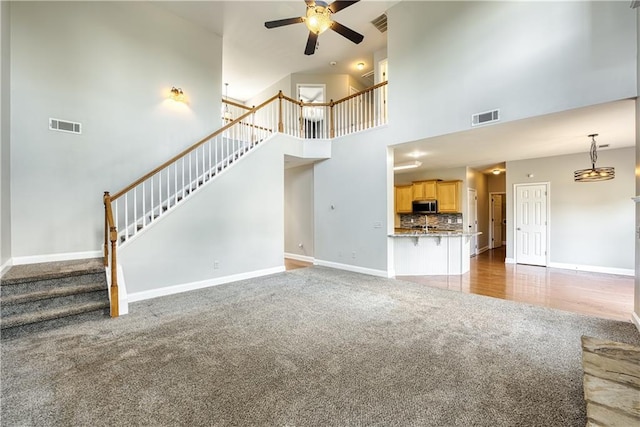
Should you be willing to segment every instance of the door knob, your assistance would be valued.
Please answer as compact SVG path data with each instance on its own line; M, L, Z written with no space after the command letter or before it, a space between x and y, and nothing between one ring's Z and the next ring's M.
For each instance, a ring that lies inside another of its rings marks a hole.
M521 231L521 228L519 227L518 226L517 231Z

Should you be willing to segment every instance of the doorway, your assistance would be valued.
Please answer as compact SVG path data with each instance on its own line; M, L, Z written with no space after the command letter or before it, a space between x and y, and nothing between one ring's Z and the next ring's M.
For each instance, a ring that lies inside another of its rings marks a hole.
M535 184L514 184L515 202L514 247L515 263L524 264L547 266L548 262L548 219L549 215L548 208L548 193L549 183L539 183Z
M468 231L471 233L477 233L477 193L476 189L468 188L468 195L467 200L468 206L467 210L468 214ZM476 256L478 251L477 244L477 235L470 236L470 256L472 257Z
M489 248L491 249L503 247L506 236L506 194L503 192L490 192L489 195L490 202L489 209L490 207L489 218Z

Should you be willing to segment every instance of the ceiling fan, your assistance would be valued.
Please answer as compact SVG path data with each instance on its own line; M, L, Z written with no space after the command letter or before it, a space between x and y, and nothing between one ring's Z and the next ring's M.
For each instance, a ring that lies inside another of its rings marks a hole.
M334 31L357 44L363 40L364 36L349 28L335 21L331 20L331 15L336 13L341 10L346 8L359 1L345 1L337 0L328 5L325 1L316 0L304 0L307 5L306 16L302 17L289 18L265 22L265 27L269 29L298 23L305 23L309 30L309 34L305 50L305 55L311 55L315 52L319 34L329 29Z

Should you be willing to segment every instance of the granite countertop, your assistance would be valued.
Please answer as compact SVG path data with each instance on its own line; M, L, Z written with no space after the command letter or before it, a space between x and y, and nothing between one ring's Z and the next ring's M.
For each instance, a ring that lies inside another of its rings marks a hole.
M419 230L413 230L409 231L404 231L398 232L397 230L394 234L390 234L389 237L445 237L468 236L474 236L482 234L482 232L477 232L473 233L458 231L432 230L427 231Z

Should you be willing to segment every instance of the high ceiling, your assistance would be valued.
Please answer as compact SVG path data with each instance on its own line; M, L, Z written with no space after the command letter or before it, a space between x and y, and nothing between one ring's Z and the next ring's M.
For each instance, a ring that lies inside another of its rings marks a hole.
M359 78L373 69L373 53L386 47L386 33L382 33L370 23L399 1L363 0L335 14L333 19L364 35L364 41L356 45L333 31L328 31L320 35L318 49L314 55L303 55L309 30L301 23L267 30L264 25L266 21L303 16L306 9L305 0L255 1L235 0L228 1L153 1L158 5L183 18L223 37L223 60L222 81L230 85L222 91L233 99L245 101L292 73L347 73ZM635 100L624 100L556 114L511 122L481 126L467 131L403 144L396 147L395 162L399 163L418 158L422 163L421 169L435 169L467 166L486 171L502 166L504 161L551 156L584 152L588 164L589 134L598 133L597 144L609 144L603 150L635 146ZM355 68L359 61L366 65L362 71Z
M372 70L373 52L386 48L386 33L382 33L370 23L398 1L363 0L340 11L333 16L334 20L364 35L364 40L357 45L331 30L320 35L318 49L314 55L303 55L309 31L303 23L270 29L265 28L264 22L273 20L304 16L306 9L305 0L255 1L234 0L228 1L158 1L154 3L187 20L223 37L223 61L222 80L228 85L228 96L239 101L246 101L266 88L292 73L348 73L357 78ZM355 68L360 61L366 66L362 71Z

